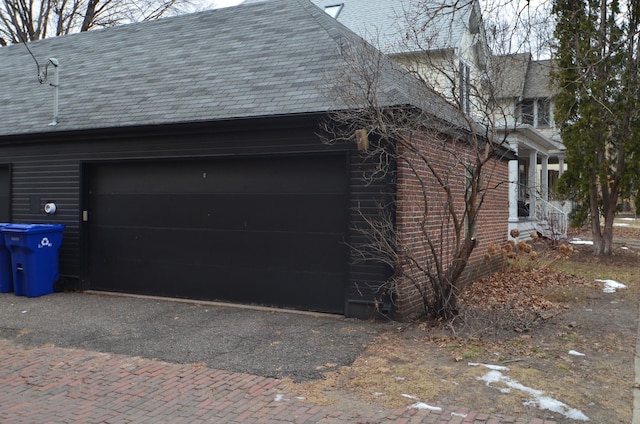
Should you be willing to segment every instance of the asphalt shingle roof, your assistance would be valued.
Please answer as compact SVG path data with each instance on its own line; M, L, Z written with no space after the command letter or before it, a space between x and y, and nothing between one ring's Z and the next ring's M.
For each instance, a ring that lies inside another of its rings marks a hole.
M530 61L523 92L525 98L541 98L553 96L553 91L550 83L552 79L550 75L554 62L551 60Z
M28 44L42 65L52 56L60 62L59 114L60 120L58 126L49 126L53 115L53 88L37 81L35 64L24 45L19 44L0 48L0 135L201 121L319 112L345 108L337 99L327 96L328 75L344 63L338 48L343 43L362 43L357 36L307 0L274 0L269 2L250 4L48 39ZM399 79L388 78L381 97L382 104L422 104L426 109L447 119L451 109L442 105L435 94L416 93L421 89L404 76ZM52 66L48 81L52 81ZM389 69L397 70L392 63Z
M495 81L499 84L498 88L499 98L545 98L553 96L553 91L550 84L550 73L553 66L553 60L532 60L530 52L521 54L514 54L494 57L492 60L495 77Z
M503 98L519 98L523 95L526 76L529 65L531 61L531 56L529 53L517 54L492 57L493 78L497 85L498 93L498 97Z

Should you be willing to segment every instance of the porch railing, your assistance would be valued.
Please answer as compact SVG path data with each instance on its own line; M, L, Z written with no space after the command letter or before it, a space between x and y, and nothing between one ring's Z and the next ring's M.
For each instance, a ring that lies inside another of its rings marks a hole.
M552 240L557 240L567 238L568 219L568 215L566 212L547 201L537 196L535 209L536 229L542 235Z

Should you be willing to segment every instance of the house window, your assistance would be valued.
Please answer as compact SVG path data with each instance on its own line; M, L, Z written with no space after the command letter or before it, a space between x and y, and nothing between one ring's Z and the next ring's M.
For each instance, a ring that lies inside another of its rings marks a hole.
M545 128L551 126L551 101L547 98L541 98L537 99L524 99L520 104L520 123L530 125L539 128Z
M521 123L523 124L534 125L534 105L535 103L533 99L526 99L522 101L520 107L520 111Z
M332 5L326 6L324 7L324 11L328 14L334 18L337 18L342 9L344 5L345 4L341 3L339 4Z
M537 105L537 117L536 121L537 123L537 127L549 127L551 122L550 115L550 99L538 99L536 103Z
M459 101L460 109L465 113L470 114L471 110L470 99L471 91L471 87L470 68L467 64L460 60L459 65Z

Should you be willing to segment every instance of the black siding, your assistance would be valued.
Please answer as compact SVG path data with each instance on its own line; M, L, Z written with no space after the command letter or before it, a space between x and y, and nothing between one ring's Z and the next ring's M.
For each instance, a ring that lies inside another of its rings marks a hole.
M11 218L11 207L10 203L11 195L11 165L0 165L0 223L5 222L10 222Z

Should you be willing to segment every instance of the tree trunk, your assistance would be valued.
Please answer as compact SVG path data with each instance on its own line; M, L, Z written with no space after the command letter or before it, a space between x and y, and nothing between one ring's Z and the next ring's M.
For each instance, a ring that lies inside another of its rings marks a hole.
M80 31L84 32L89 30L93 24L95 20L96 8L100 0L89 0L86 7L84 20L83 21Z
M602 249L602 255L613 255L613 219L609 220L605 219L605 225L603 233L602 242L603 242Z
M603 235L600 226L600 215L599 202L597 178L595 171L590 172L590 195L589 199L591 220L591 226L593 242L593 255L602 255L604 251L604 246Z
M603 196L601 208L602 216L602 220L600 216L600 206L598 203L600 198L597 194L597 189L592 189L591 203L592 225L592 230L594 245L593 253L596 255L609 255L613 254L613 227L616 211L618 198L614 192L607 191ZM603 226L600 225L604 221Z

